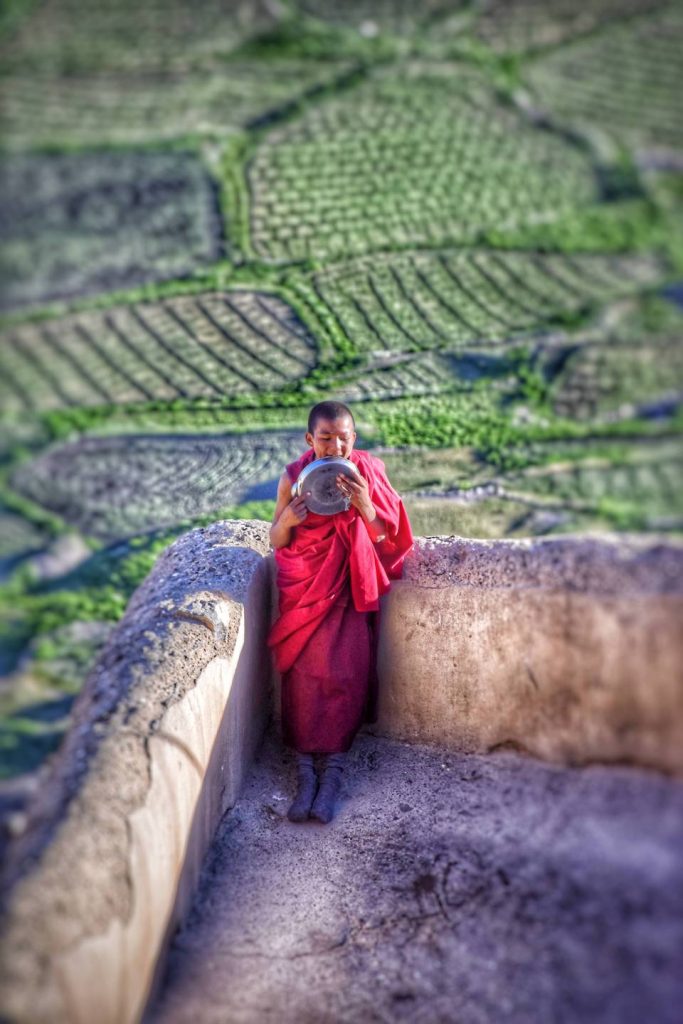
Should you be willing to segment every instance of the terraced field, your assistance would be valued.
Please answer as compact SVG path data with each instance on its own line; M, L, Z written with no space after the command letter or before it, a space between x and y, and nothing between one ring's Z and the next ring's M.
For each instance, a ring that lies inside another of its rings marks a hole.
M3 576L15 557L19 557L26 552L31 552L42 549L45 543L45 535L33 524L22 516L4 509L0 509L0 580Z
M598 198L598 183L586 155L552 132L538 130L514 109L499 102L489 84L479 73L465 66L410 64L397 71L382 69L352 90L324 100L297 119L267 134L249 166L252 241L256 254L265 260L334 259L379 249L472 243L488 229L514 227L526 219L549 220Z
M683 9L678 3L655 9L651 4L645 16L632 20L618 20L605 31L561 49L531 64L528 77L535 103L554 117L580 131L598 132L644 155L648 147L679 152L683 147L683 120L680 114L680 53L683 46Z
M242 129L273 108L285 107L343 77L350 69L347 61L303 62L299 60L271 61L266 76L258 62L235 58L211 70L161 70L153 74L122 71L101 71L55 79L19 73L5 79L0 97L0 129L5 148L25 149L38 140L42 146L55 145L67 134L81 145L114 144L148 144L151 140L170 142L192 136L219 138Z
M132 152L111 154L59 154L11 156L0 160L2 240L0 244L0 277L4 309L109 290L186 275L199 266L215 261L221 253L221 227L217 218L212 186L198 159L193 154Z
M526 53L568 42L573 38L589 34L600 28L625 21L635 16L653 14L666 5L660 0L594 0L589 4L577 4L569 0L553 0L549 3L542 0L488 0L481 4L474 31L476 37L497 52L511 52Z
M482 536L596 530L607 517L615 529L670 531L683 531L683 452L677 436L646 441L584 440L512 445L507 449L507 463L521 468L486 468L465 449L454 459L452 450L435 449L430 453L418 453L412 461L396 450L381 453L392 475L409 491L408 504L410 513L428 534L459 533L464 525Z
M115 541L186 521L252 500L272 496L284 465L299 455L301 444L299 433L265 432L256 435L244 434L237 437L146 437L142 436L101 438L91 437L51 449L36 460L18 468L10 482L18 492L62 517L69 525L98 540Z
M152 303L132 303L46 321L21 324L0 334L0 396L7 411L38 411L60 408L203 397L214 398L275 389L306 374L316 363L316 340L286 304L275 296L247 291L228 291L170 298Z
M311 289L358 351L408 352L429 349L457 350L475 344L482 348L528 335L586 312L610 298L629 294L655 284L663 270L656 260L612 256L608 257L461 249L430 253L420 252L374 257L322 271L312 277Z
M553 384L553 409L559 415L584 420L593 420L627 413L631 415L665 413L668 408L678 406L683 394L683 335L658 337L653 336L639 346L615 340L608 345L587 344L569 355Z
M433 19L437 19L451 12L466 8L465 0L429 0L417 5L408 0L379 0L375 2L368 0L349 0L341 5L332 0L302 0L301 9L307 14L320 19L326 23L357 28L363 34L372 36L381 31L410 36L422 25L428 25Z
M604 497L625 498L636 503L647 499L659 514L659 520L667 514L683 522L683 504L680 497L680 485L683 478L683 459L680 451L669 453L668 458L653 464L648 451L642 461L629 460L621 464L608 464L604 461L585 459L578 465L554 467L542 473L529 471L522 475L508 477L509 489L546 496L563 505L568 502L584 503L588 506Z
M37 765L56 744L68 720L68 706L102 641L158 555L181 531L221 515L270 517L279 471L300 449L308 407L330 394L354 403L362 445L379 449L420 533L520 536L590 529L682 534L683 258L681 132L681 7L662 0L508 0L350 1L304 0L134 4L119 0L84 6L73 0L13 0L0 11L0 285L0 747L7 776Z
M98 0L97 4L84 5L75 0L48 0L37 4L23 4L26 14L11 19L0 45L0 62L7 73L18 69L69 76L96 70L139 70L146 73L161 69L214 65L224 56L257 33L272 27L277 21L277 7L262 0L237 0L227 6L219 0L196 0L191 9L181 0L153 0L142 5L131 0Z
M602 455L591 456L590 449L568 463L559 463L506 474L501 479L501 487L508 498L525 500L537 507L572 513L568 521L577 525L613 511L618 525L628 528L658 530L683 529L683 453L677 441L646 447L634 445L627 450L611 452L609 457Z

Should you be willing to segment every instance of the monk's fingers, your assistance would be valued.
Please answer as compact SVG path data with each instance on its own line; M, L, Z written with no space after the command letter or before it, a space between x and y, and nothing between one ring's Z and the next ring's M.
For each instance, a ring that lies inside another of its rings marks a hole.
M345 492L352 500L357 499L365 499L368 494L367 484L364 482L349 481Z
M290 510L298 523L306 517L308 510L302 497L297 497L290 505Z
M367 485L364 479L355 480L355 479L340 474L337 477L337 485L342 492L349 494L357 494L361 493Z

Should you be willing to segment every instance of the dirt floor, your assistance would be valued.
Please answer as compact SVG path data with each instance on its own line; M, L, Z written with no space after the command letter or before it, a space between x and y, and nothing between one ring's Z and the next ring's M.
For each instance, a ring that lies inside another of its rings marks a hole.
M266 739L238 803L224 818L208 856L191 916L172 944L161 992L146 1017L147 1024L313 1024L395 1022L418 1024L590 1024L680 1024L683 988L683 785L653 773L620 766L565 769L507 751L487 756L466 756L359 735L350 754L337 816L331 825L289 823L285 816L294 788L294 761L271 733Z

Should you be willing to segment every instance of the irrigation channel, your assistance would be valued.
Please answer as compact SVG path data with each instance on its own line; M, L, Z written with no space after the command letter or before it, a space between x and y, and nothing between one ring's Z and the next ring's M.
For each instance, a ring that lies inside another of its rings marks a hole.
M295 786L293 759L271 732L267 735L236 805L224 816L206 860L192 912L172 943L160 989L144 1024L209 1024L417 1022L421 1024L547 1024L551 1022L617 1024L679 1024L683 993L683 786L657 773L624 766L560 767L511 751L471 756L386 740L365 732L355 738L337 814L331 825L289 823L285 814Z

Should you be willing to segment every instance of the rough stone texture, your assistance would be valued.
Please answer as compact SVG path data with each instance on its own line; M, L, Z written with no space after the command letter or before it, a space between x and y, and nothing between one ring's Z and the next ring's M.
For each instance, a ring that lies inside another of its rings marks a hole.
M222 939L199 945L191 969L176 965L179 986L190 971L201 979L202 1016L164 996L169 1020L325 1020L328 999L333 1019L453 1021L483 1021L674 1021L667 1008L681 1004L672 964L680 937L680 868L673 861L673 837L680 841L681 786L628 769L569 771L505 754L467 759L461 752L515 746L563 761L630 760L674 771L681 769L681 622L683 547L654 540L585 537L520 541L421 540L383 608L381 714L376 730L460 748L443 756L363 738L354 757L371 771L383 749L405 766L404 777L386 775L320 842L310 841L310 828L278 840L289 798L266 772L270 796L245 816L230 816L221 858L233 880L215 895L233 929L218 981L203 975ZM45 783L30 802L27 829L11 846L5 876L0 1016L22 1023L123 1024L137 1019L156 984L167 938L188 909L208 842L222 813L234 803L272 701L265 631L270 620L273 573L266 523L221 523L187 535L168 550L136 595L98 661L74 710L74 723ZM452 766L460 782L482 778L482 796L452 806L442 784ZM355 888L337 904L347 873ZM385 1003L372 1010L378 986ZM318 977L322 995L310 996Z
M649 538L605 536L585 536L512 541L487 541L446 538L421 538L406 565L403 580L395 583L383 606L379 656L380 686L379 729L383 734L410 741L438 743L478 753L506 746L567 763L599 761L636 763L683 775L683 545Z
M218 523L186 535L165 552L147 581L139 589L87 681L74 709L74 723L56 759L48 782L28 808L28 829L10 848L4 879L4 934L0 980L3 1012L13 1021L115 1024L136 1019L146 998L165 933L184 913L207 843L220 816L236 799L243 773L262 731L268 704L269 673L263 638L268 612L269 579L263 557L268 549L268 526L262 522Z
M284 815L296 785L294 760L271 737L261 750L241 798L223 820L205 867L193 910L172 944L163 991L145 1018L148 1024L369 1024L373 1022L435 1024L679 1024L683 993L683 787L679 782L634 768L598 766L568 769L507 752L485 756L460 754L360 735L351 750L341 805L331 825L289 823Z
M403 579L421 587L442 589L448 586L488 588L565 588L570 591L606 595L683 594L683 544L641 535L603 534L510 540L475 540L452 537L426 537L417 539L414 553L406 560Z

